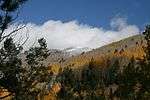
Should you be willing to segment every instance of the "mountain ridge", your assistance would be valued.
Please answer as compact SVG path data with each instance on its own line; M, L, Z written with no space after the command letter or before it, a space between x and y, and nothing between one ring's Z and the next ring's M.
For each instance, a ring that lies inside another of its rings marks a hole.
M67 66L77 67L78 65L78 67L86 65L91 59L92 58L99 64L97 65L102 65L107 62L107 59L120 58L118 57L124 58L129 60L131 57L135 57L137 59L142 59L142 58L144 54L143 45L144 47L145 43L144 36L140 34L138 35L137 35L130 37L124 39L116 42L114 42L110 44L97 48L87 52L83 52L79 55L73 56L66 59L68 60L66 60L64 65ZM124 62L126 63L126 61L121 61Z

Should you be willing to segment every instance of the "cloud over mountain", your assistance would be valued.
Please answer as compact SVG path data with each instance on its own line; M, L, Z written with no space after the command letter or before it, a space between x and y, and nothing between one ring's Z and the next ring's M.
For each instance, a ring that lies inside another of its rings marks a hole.
M16 41L19 40L24 40L26 36L26 32L29 37L29 39L25 45L23 46L26 48L28 48L33 45L34 42L38 40L36 39L43 37L47 40L48 46L49 48L53 48L62 49L70 47L84 47L95 48L108 44L112 42L117 41L130 36L137 34L139 34L139 28L135 25L129 25L126 20L127 19L121 18L115 18L111 20L110 25L112 29L108 30L107 30L102 27L93 27L89 25L83 24L79 24L78 21L72 21L66 22L50 20L46 22L42 25L37 25L33 23L28 23L26 28L23 29L17 32L20 33L16 35ZM10 29L6 30L8 31L12 30L12 29L17 26L13 25Z

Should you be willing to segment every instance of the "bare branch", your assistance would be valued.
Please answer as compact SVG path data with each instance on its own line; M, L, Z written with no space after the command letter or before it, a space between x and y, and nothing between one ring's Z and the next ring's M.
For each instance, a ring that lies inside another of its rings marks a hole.
M16 20L18 17L20 13L20 10L17 10L16 16L12 19L12 22Z
M9 94L5 96L1 97L0 96L0 100L2 100L14 94L12 93Z
M19 46L22 46L26 43L29 38L29 35L28 37L26 33L26 37L25 41Z
M26 25L24 25L24 26L14 30L8 34L2 37L1 38L0 42L1 42L6 38L7 38L13 34L14 33L26 27Z
M4 18L4 23L3 21L2 26L5 24L9 25L8 24L7 22L6 24L7 19L6 19L8 15L8 14L7 10L6 12L3 13L5 13ZM0 40L1 40L2 37L4 32L6 29L7 28L2 28L0 35ZM2 41L0 41L0 42L1 42Z
M26 39L22 42L24 43L21 43L23 39L22 36L22 34L16 43L17 44L21 44L18 46L23 46L27 41L29 38L29 34L28 36L29 31L28 29L26 33L25 31L26 35Z

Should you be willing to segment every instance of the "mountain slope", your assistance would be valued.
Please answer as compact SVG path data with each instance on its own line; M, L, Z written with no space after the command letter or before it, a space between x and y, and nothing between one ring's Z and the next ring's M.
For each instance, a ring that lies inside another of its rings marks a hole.
M67 66L75 68L79 68L87 64L88 64L88 63L91 59L92 58L94 59L98 66L107 66L108 59L112 61L113 63L113 60L119 58L123 58L123 60L121 59L119 59L121 64L127 64L127 63L131 57L134 57L138 59L142 59L143 55L144 55L143 46L145 46L145 43L143 35L135 35L137 36L133 36L122 40L117 42L112 43L108 45L95 49L92 49L94 50L88 52L84 52L79 55L70 57L64 62L62 66L66 67Z

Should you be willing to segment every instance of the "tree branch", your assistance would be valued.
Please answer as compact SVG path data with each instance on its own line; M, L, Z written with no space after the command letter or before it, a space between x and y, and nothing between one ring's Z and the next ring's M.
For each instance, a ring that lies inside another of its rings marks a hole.
M2 37L1 36L0 42L1 42L6 38L7 38L13 34L14 33L26 27L26 25L23 26L19 28L14 30L8 34Z
M0 96L0 100L2 100L14 94L12 93L9 94L5 96L1 97Z

